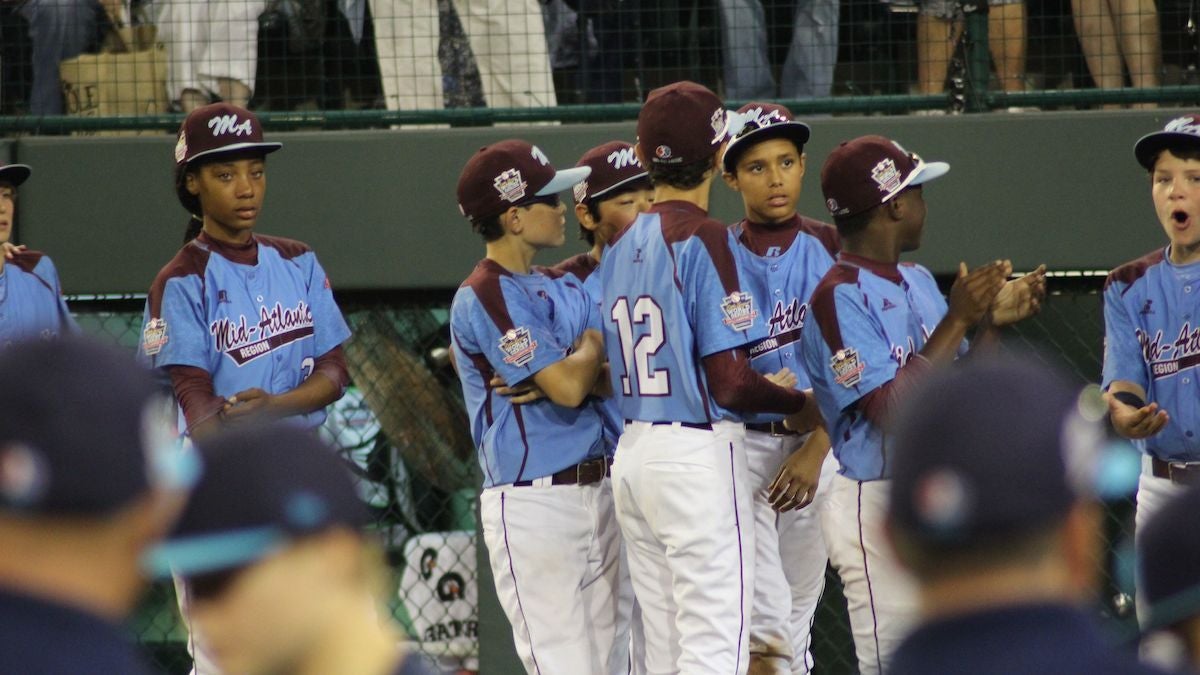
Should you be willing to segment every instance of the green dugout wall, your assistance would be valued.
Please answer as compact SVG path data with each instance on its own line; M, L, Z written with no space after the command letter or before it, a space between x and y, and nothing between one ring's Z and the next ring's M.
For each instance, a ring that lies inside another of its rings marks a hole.
M950 161L952 173L928 187L929 215L924 247L910 257L941 273L952 270L960 258L972 264L1006 255L1021 269L1044 261L1053 269L1105 269L1155 247L1162 239L1151 208L1146 177L1131 155L1132 142L1170 117L1167 112L1122 112L991 114L950 117L863 117L814 119L801 212L822 218L818 171L825 156L837 142L866 133L884 133L927 158ZM310 242L340 290L454 288L482 253L482 246L458 213L454 195L458 171L474 149L494 140L518 135L539 144L559 165L570 165L586 149L605 140L634 137L633 123L592 125L278 133L286 148L269 159L269 192L260 230ZM55 257L67 293L145 292L157 271L178 246L187 217L172 194L172 136L131 138L31 137L0 144L0 155L35 166L35 175L20 192L18 239ZM714 186L712 213L725 222L740 217L740 201L720 183Z

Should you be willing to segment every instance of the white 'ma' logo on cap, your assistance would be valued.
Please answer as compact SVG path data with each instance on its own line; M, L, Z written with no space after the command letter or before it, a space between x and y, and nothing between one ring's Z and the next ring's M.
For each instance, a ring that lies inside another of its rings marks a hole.
M1195 118L1188 116L1174 119L1165 126L1164 131L1169 132L1187 133L1194 135L1200 135L1200 125L1197 124Z
M606 157L606 160L614 169L619 170L632 166L641 166L637 158L633 147L616 150Z
M252 123L250 119L245 119L239 123L239 119L236 114L216 116L210 119L207 126L213 130L213 136L217 136L227 134L231 134L235 136L248 136L252 134Z
M531 157L539 161L541 165L545 166L549 164L548 157L536 146L531 146Z

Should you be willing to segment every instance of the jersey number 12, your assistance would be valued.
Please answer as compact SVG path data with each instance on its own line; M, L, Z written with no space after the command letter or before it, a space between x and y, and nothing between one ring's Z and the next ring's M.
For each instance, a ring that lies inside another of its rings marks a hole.
M624 370L621 380L623 394L627 396L633 395L631 378L636 374L639 396L666 396L670 394L669 373L666 369L651 370L650 357L657 353L664 343L665 333L662 310L650 296L641 296L635 300L631 308L627 298L619 298L613 305L610 316L617 326L623 360ZM645 326L649 329L634 340L633 329L634 325Z

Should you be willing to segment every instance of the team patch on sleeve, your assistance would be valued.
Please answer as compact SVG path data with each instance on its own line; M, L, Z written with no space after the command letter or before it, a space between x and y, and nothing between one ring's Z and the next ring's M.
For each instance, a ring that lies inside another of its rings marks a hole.
M860 359L856 349L847 347L839 350L833 355L830 361L831 367L835 375L835 382L847 388L855 387L861 380L861 375L867 366Z
M529 330L524 327L518 327L509 330L500 337L499 346L505 355L504 362L512 366L523 367L533 360L538 343L532 337Z
M735 291L721 300L721 309L725 317L724 322L731 329L737 331L743 331L752 327L758 314L754 308L752 295L745 292Z
M167 324L164 319L160 318L149 319L143 331L143 350L146 356L152 356L157 355L168 342L168 331Z

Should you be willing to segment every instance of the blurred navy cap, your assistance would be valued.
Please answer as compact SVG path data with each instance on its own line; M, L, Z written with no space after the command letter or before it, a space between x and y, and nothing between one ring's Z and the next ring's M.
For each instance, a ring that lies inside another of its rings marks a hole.
M356 493L354 483L343 460L310 430L282 422L226 432L198 442L199 450L205 469L174 532L148 555L145 567L157 577L173 573L185 577L243 567L287 546L292 540L340 526L359 530L370 522L369 512Z
M1200 614L1200 522L1196 519L1200 511L1200 487L1190 487L1185 492L1172 498L1155 514L1151 515L1137 537L1138 561L1138 587L1141 597L1149 608L1144 629L1153 630L1170 626L1186 618Z
M1029 532L1055 524L1080 498L1110 498L1134 491L1141 466L1136 452L1129 444L1108 442L1101 424L1106 408L1096 386L1081 390L1045 364L1008 357L988 359L984 356L935 373L915 391L911 403L897 417L899 423L891 447L893 464L889 521L894 528L924 543L948 547L965 546L996 535Z
M0 352L0 510L27 514L103 516L125 506L154 487L183 489L193 482L199 469L194 456L181 450L174 430L169 397L161 393L150 373L135 362L134 355L83 337L69 336L56 341L34 340L17 343Z

